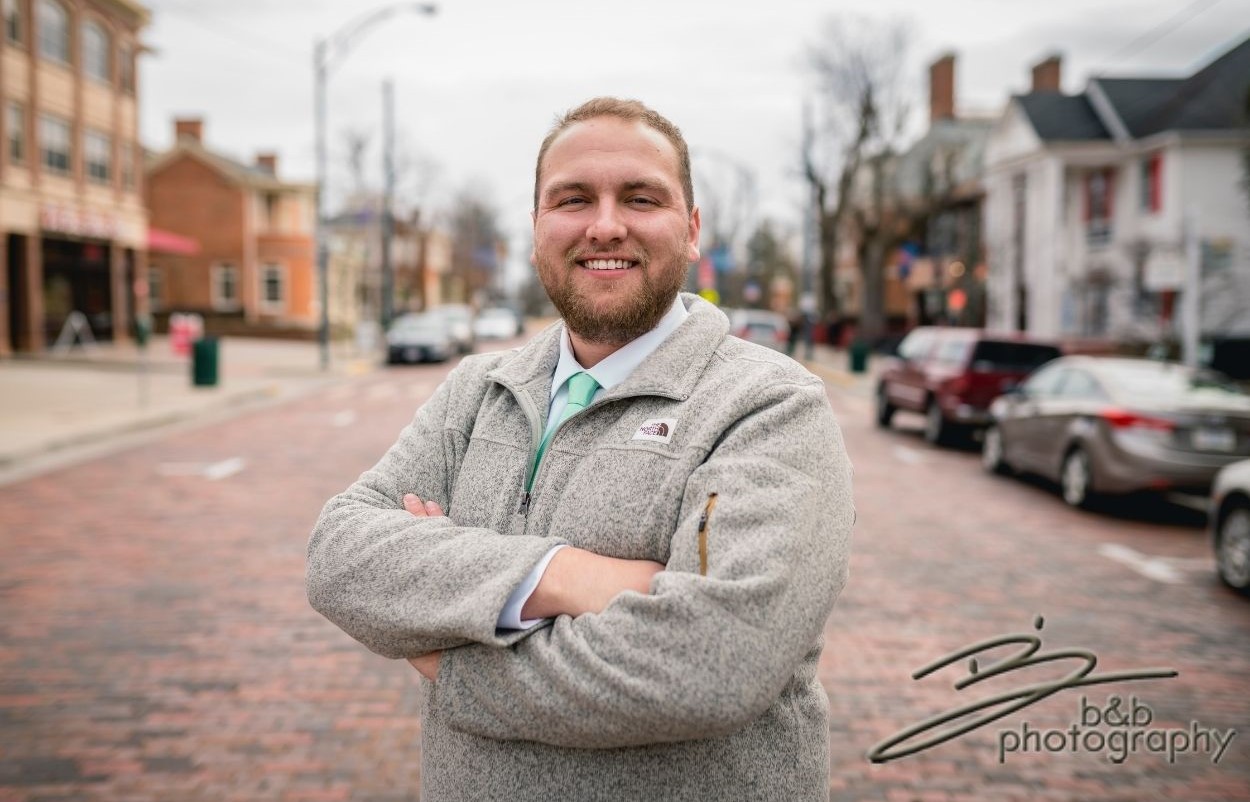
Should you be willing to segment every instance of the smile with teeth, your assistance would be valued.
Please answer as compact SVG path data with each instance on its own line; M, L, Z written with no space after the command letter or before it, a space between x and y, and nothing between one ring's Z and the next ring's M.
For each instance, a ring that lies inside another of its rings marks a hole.
M588 259L579 263L585 268L592 270L622 270L630 268L636 265L634 261L622 259Z

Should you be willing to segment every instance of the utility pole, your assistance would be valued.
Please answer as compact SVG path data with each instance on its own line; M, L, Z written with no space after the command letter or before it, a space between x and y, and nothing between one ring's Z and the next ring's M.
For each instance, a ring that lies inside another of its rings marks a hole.
M395 179L394 152L394 104L393 81L388 78L383 82L383 164L384 186L381 221L381 325L384 332L388 329L393 317L394 271L392 260L392 242L394 234L393 202Z
M1200 325L1201 261L1200 246L1197 229L1198 212L1196 208L1191 207L1186 210L1183 221L1184 267L1181 303L1182 341L1182 361L1186 366L1197 367L1200 342Z

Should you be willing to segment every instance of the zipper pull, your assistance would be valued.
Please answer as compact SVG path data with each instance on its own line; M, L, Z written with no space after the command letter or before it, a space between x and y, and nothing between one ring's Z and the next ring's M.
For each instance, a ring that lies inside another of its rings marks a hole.
M698 547L701 576L706 576L708 556L707 551L707 527L711 512L715 505L718 494L713 492L708 495L704 510L699 520L697 532L698 536Z
M527 515L528 509L530 503L531 495L530 491L527 490L522 493L521 498L516 511L518 514Z

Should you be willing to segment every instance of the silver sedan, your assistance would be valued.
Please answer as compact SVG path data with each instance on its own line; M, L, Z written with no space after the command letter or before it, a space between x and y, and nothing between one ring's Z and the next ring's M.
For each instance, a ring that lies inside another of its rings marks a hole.
M982 463L988 471L1003 473L1014 470L1033 473L1059 482L1064 501L1073 506L1087 506L1099 495L1147 490L1207 493L1216 474L1224 466L1250 456L1250 396L1219 374L1173 363L1123 358L1072 356L1058 359L1037 370L1021 385L997 399L990 408L993 421L983 439Z

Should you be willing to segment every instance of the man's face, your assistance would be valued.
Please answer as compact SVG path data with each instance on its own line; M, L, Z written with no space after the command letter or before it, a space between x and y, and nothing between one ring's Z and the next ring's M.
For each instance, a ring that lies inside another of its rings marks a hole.
M623 344L653 329L684 284L688 264L698 259L699 211L688 213L681 185L676 150L662 134L640 122L629 122L613 117L598 117L572 125L553 141L543 161L534 220L534 246L532 260L548 294L572 332L590 342Z

